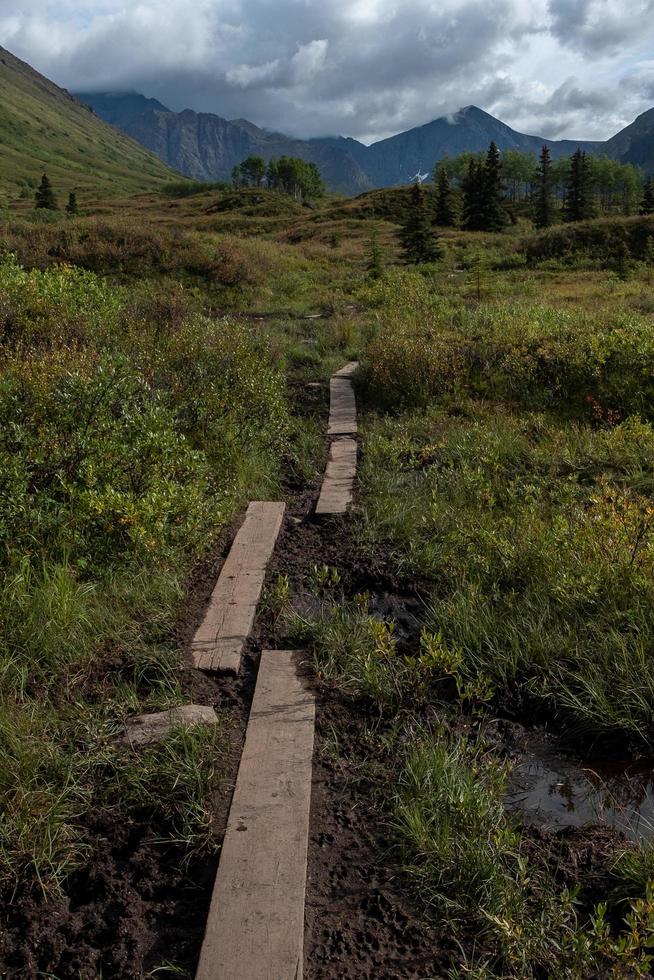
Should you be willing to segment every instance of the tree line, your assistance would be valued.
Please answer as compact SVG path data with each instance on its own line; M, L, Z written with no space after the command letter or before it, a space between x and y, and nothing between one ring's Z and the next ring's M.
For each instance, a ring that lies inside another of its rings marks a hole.
M416 263L435 261L441 256L441 246L436 227L458 227L471 231L500 232L511 219L507 203L507 174L505 159L493 141L484 157L478 154L466 154L454 161L441 161L435 169L436 190L428 195L420 182L412 187L407 207L400 225L400 239L405 262ZM529 208L535 225L540 228L548 227L557 221L576 222L590 219L596 216L598 208L595 161L579 148L567 162L561 199L557 201L557 178L549 147L543 146L540 157L529 179ZM638 209L640 214L654 214L654 183L650 177L644 183L638 175ZM624 166L616 164L615 172L620 173ZM510 162L515 163L514 153Z
M319 169L315 163L284 155L277 159L272 159L267 163L261 156L250 156L232 169L232 183L235 188L247 187L266 188L280 191L291 196L296 200L303 201L320 197L324 194L325 188Z
M624 164L605 156L587 156L588 173L592 186L592 194L597 212L619 211L628 215L638 210L643 186L643 177L640 169L632 164ZM528 204L533 198L539 175L540 161L536 156L511 149L502 151L502 184L504 197L508 206L518 206ZM483 162L485 154L466 152L454 158L444 158L435 165L432 177L437 185L442 169L447 172L454 188L460 188L473 161ZM575 156L554 160L550 159L550 179L552 196L559 206L563 205Z
M650 178L644 182L640 171L631 164L620 164L607 158L594 158L580 148L567 160L553 161L548 146L543 146L539 159L512 150L501 154L493 141L486 155L467 153L453 160L443 159L434 168L434 179L436 184L435 223L444 227L459 226L467 230L498 231L510 220L516 220L511 206L519 199L526 202L527 208L537 227L547 227L557 221L577 221L589 219L617 208L624 214L640 213L647 214L654 213L654 187Z

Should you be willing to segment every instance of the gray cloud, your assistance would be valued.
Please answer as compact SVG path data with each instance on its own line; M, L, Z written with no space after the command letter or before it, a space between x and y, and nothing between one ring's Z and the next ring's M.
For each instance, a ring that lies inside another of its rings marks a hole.
M650 15L654 0L634 0L627 11L617 0L417 0L247 0L194 0L143 0L129 7L118 0L59 0L56 7L37 0L0 0L0 42L66 87L79 90L139 90L177 109L188 107L228 117L246 117L261 125L303 136L343 133L372 141L474 102L518 128L548 136L606 137L646 107L654 92L654 71L647 61L654 37Z
M623 0L548 0L552 32L561 43L589 53L618 53L623 46L641 35L654 8L653 0L631 0L628 6Z

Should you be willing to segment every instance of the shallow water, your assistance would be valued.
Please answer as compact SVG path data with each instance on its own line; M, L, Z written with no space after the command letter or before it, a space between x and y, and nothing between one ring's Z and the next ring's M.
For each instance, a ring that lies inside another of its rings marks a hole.
M591 825L601 825L615 828L633 841L654 837L654 762L638 763L579 760L558 751L548 739L532 736L522 739L520 748L511 752L514 764L505 801L507 808L519 811L525 821L550 830Z

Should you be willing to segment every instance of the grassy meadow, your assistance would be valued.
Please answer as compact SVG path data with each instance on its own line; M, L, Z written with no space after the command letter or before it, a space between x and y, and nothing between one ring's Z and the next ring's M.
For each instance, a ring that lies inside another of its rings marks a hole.
M397 847L390 857L431 915L445 918L462 951L450 977L649 977L654 933L654 856L648 844L629 844L616 834L600 863L601 895L560 872L565 841L544 849L502 804L511 762L488 736L487 725L499 716L539 723L578 745L616 744L634 760L654 757L654 351L652 274L645 247L654 219L613 219L536 234L526 220L501 235L447 231L442 262L416 268L400 264L395 224L405 192L377 192L352 201L329 198L312 210L271 192L172 192L109 198L83 207L80 216L40 215L18 200L0 222L0 616L4 626L0 640L0 886L5 896L29 895L39 902L65 901L77 870L93 860L95 816L145 825L156 839L174 847L177 862L212 851L212 806L229 735L227 718L211 732L180 732L139 757L117 737L127 716L187 701L187 676L177 632L193 570L250 498L284 494L315 479L324 461L324 420L302 410L303 389L355 356L362 361L357 383L362 416L362 465L352 532L363 555L378 556L421 598L420 625L400 641L393 617L373 611L373 595L349 594L336 570L317 570L312 586L322 601L319 615L293 614L282 583L266 599L281 609L279 634L306 645L318 676L366 720L360 761L371 775L380 820L388 821ZM367 271L373 234L384 253L385 273L374 280ZM632 244L628 269L613 248L615 236Z

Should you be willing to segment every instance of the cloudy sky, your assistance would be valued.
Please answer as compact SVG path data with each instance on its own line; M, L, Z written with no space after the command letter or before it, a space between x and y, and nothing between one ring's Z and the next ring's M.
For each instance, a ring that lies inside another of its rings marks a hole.
M63 86L76 91L139 91L158 98L175 111L187 107L232 118L245 117L260 125L299 136L343 134L370 142L474 103L522 131L553 138L607 138L654 103L654 0L193 0L139 0L128 4L119 0L0 0L0 43Z

